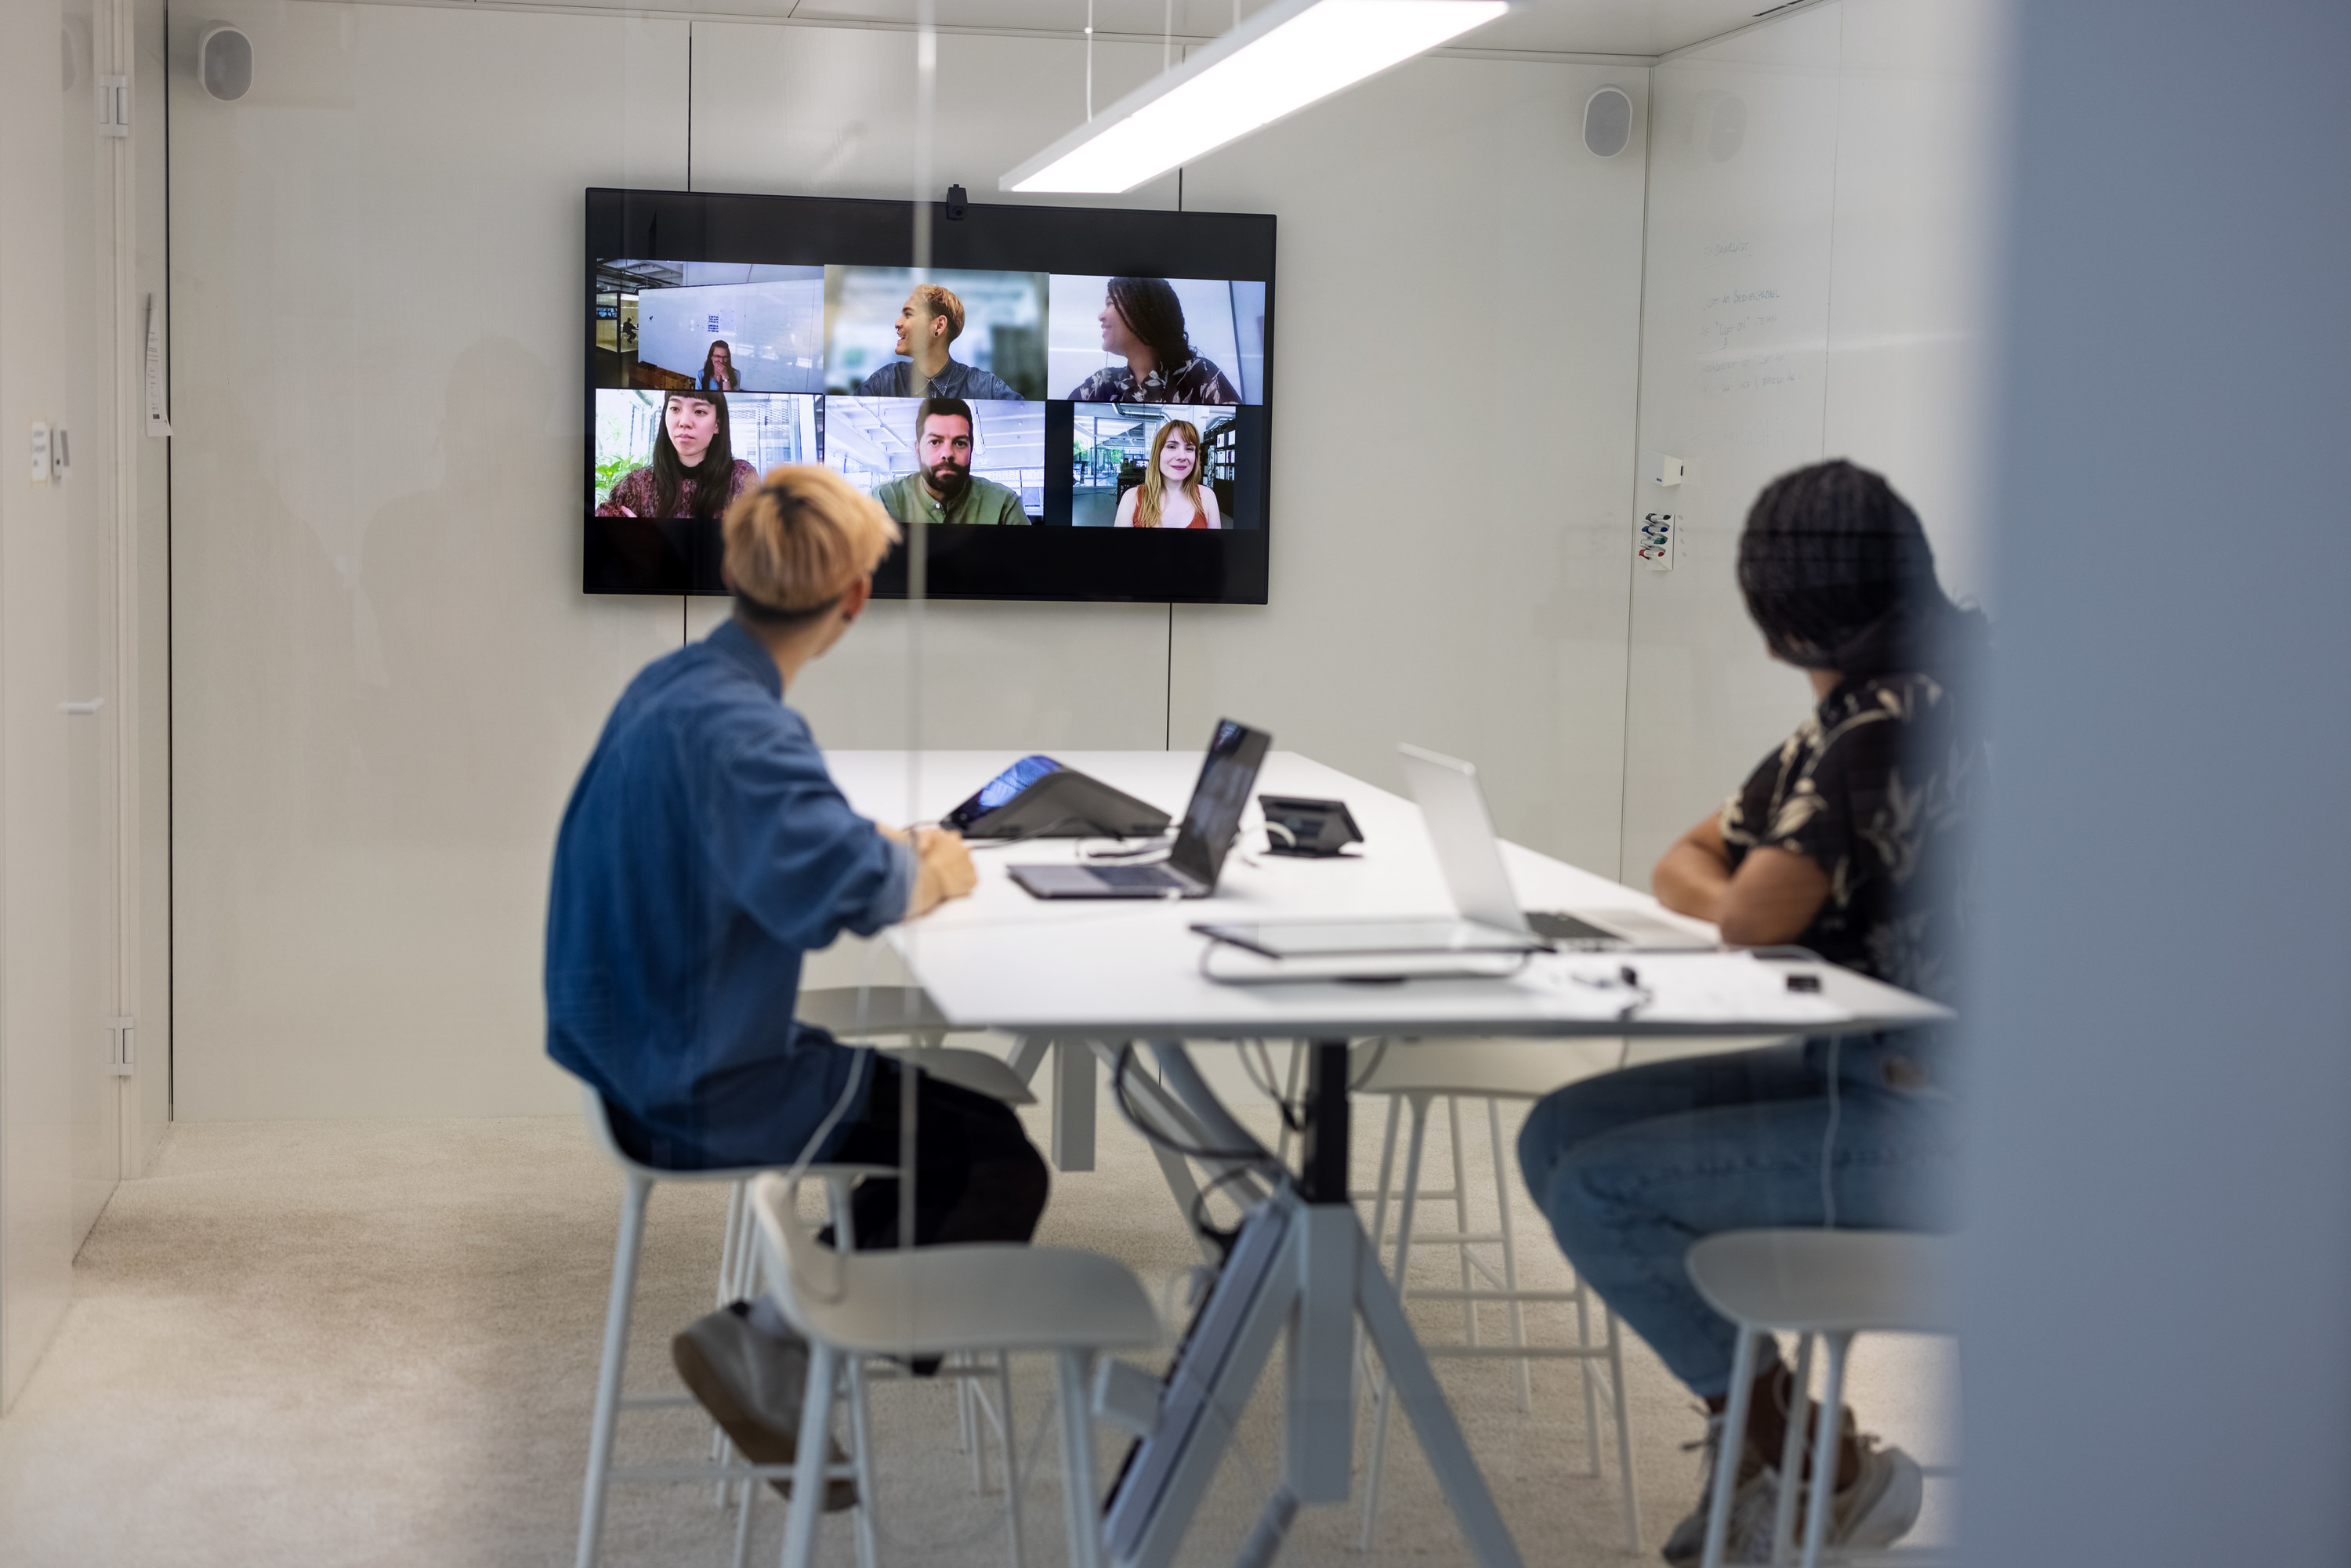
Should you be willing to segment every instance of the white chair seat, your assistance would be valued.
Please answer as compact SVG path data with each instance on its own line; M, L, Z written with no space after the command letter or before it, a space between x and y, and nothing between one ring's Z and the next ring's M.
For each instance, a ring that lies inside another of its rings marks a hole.
M940 1354L968 1351L1051 1351L1074 1346L1102 1350L1157 1344L1162 1330L1148 1297L1132 1272L1113 1259L1078 1250L998 1243L977 1243L835 1256L835 1278L823 1280L828 1265L814 1264L815 1280L803 1280L799 1305L811 1337L821 1337L845 1351L872 1354Z
M1567 1084L1611 1071L1624 1064L1625 1041L1611 1038L1523 1041L1479 1038L1423 1038L1360 1043L1351 1051L1351 1092L1390 1097L1376 1188L1353 1196L1374 1198L1371 1234L1375 1253L1386 1245L1390 1200L1402 1198L1395 1246L1394 1283L1404 1301L1458 1300L1463 1315L1464 1345L1424 1345L1429 1357L1493 1354L1480 1341L1479 1304L1505 1305L1520 1411L1533 1408L1532 1360L1571 1358L1581 1362L1589 1475L1602 1474L1598 1390L1604 1380L1614 1417L1628 1552L1640 1552L1640 1524L1618 1325L1613 1312L1604 1312L1604 1343L1593 1343L1590 1292L1579 1278L1567 1292L1520 1289L1511 1209L1510 1155L1503 1138L1499 1102L1533 1102ZM1460 1101L1485 1102L1499 1228L1490 1232L1469 1229ZM1374 1405L1358 1550L1369 1552L1375 1546L1391 1400L1383 1374L1370 1379ZM1441 1099L1450 1132L1453 1186L1447 1190L1425 1190L1420 1186L1429 1110ZM1575 1345L1529 1345L1523 1308L1534 1302L1567 1303L1575 1313ZM1456 1249L1459 1289L1415 1288L1406 1281L1411 1249L1436 1245ZM1450 1232L1427 1233L1416 1227L1417 1207L1429 1199L1449 1202L1457 1223ZM1403 1114L1408 1106L1411 1125L1402 1192L1390 1189ZM1472 1248L1499 1247L1499 1277ZM1290 1096L1296 1097L1299 1058L1293 1055Z
M780 1310L810 1341L811 1354L799 1437L799 1454L786 1529L784 1568L810 1568L816 1555L824 1453L840 1372L846 1371L853 1460L862 1491L871 1495L870 1439L861 1368L866 1355L927 1356L990 1352L998 1358L1007 1459L1008 1519L1014 1563L1022 1562L1018 1502L1020 1485L1008 1364L1011 1353L1043 1352L1053 1355L1061 1428L1069 1561L1072 1568L1101 1568L1102 1540L1087 1398L1094 1360L1101 1351L1156 1346L1161 1337L1157 1317L1139 1281L1116 1260L1076 1250L999 1243L955 1245L869 1253L839 1253L821 1248L797 1214L789 1181L772 1173L754 1181L749 1199Z
M609 1108L597 1090L583 1084L583 1111L594 1143L623 1175L622 1202L600 1370L592 1411L589 1465L575 1568L593 1568L599 1557L608 1488L612 1481L716 1481L722 1502L734 1484L740 1483L734 1558L736 1568L746 1562L753 1502L759 1493L755 1467L729 1460L731 1447L714 1426L711 1462L705 1465L618 1466L612 1458L618 1418L624 1411L692 1406L686 1393L622 1396L627 1344L650 1196L654 1186L666 1182L732 1185L716 1297L720 1305L752 1293L757 1263L747 1187L758 1170L748 1168L674 1170L643 1165L620 1147ZM849 1193L856 1179L893 1172L895 1167L877 1165L831 1165L809 1167L807 1174L824 1183L836 1225L850 1227ZM861 1494L858 1521L861 1565L873 1562L870 1488Z
M861 1040L891 1035L942 1035L954 1028L920 987L875 986L803 988L795 1000L794 1018L822 1028L841 1038Z
M1795 1333L1799 1346L1793 1382L1798 1401L1791 1406L1778 1467L1780 1479L1771 1537L1773 1562L1787 1562L1800 1510L1805 1514L1802 1568L1817 1568L1824 1550L1829 1509L1802 1504L1816 1492L1802 1482L1802 1446L1806 1427L1817 1427L1809 1474L1826 1475L1834 1471L1848 1351L1855 1334L1875 1332L1955 1333L1956 1243L1951 1237L1908 1232L1767 1228L1726 1233L1703 1239L1686 1253L1687 1271L1702 1298L1737 1329L1725 1429L1744 1432L1761 1349L1774 1332ZM1725 1558L1737 1465L1719 1464L1713 1478L1702 1568L1719 1568ZM1805 1418L1814 1338L1827 1348L1827 1369L1816 1422ZM1876 1561L1897 1560L1905 1554L1873 1554Z
M1377 1094L1423 1093L1511 1100L1537 1100L1562 1085L1617 1068L1623 1053L1623 1041L1614 1039L1581 1039L1549 1041L1434 1039L1393 1041L1379 1057L1368 1078L1353 1084L1356 1092ZM1357 1045L1353 1052L1358 1079L1380 1046Z
M1907 1232L1789 1228L1748 1230L1709 1237L1691 1246L1686 1266L1698 1291L1718 1312L1735 1322L1792 1333L1955 1333L1956 1274L1951 1238Z
M939 1046L883 1049L882 1054L913 1064L934 1078L1016 1106L1036 1104L1038 1099L1029 1086L1003 1059L985 1051Z

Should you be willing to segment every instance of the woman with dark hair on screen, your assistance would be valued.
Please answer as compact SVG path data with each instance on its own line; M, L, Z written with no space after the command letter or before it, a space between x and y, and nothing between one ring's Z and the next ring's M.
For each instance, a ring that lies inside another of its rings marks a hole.
M1181 302L1165 278L1115 277L1108 279L1105 304L1099 317L1102 350L1125 359L1124 368L1107 368L1092 375L1069 395L1074 402L1238 405L1243 400L1216 365L1194 350L1187 338Z
M1198 430L1187 421L1169 420L1162 423L1150 444L1148 465L1142 484L1121 497L1113 527L1218 529L1222 527L1216 491L1201 486L1202 444Z
M1724 942L1747 947L1792 944L1888 983L1950 1003L1972 876L1968 825L1987 783L1988 754L1972 716L1970 675L1989 636L1983 618L1946 597L1917 517L1880 475L1835 460L1783 475L1759 496L1740 542L1737 574L1748 609L1773 658L1806 672L1816 704L1729 798L1668 849L1653 872L1653 891L1667 908L1715 923ZM1953 1228L1961 1123L1942 1030L1820 1036L1782 1046L1663 1061L1586 1079L1553 1092L1531 1110L1518 1143L1524 1180L1574 1268L1708 1407L1707 1467L1735 1466L1724 1562L1769 1563L1782 1436L1807 1410L1775 1346L1765 1343L1743 1434L1722 1431L1733 1370L1734 1328L1698 1296L1683 1264L1692 1242L1725 1231L1761 1228ZM1908 1456L1860 1433L1847 1406L1825 1524L1828 1546L1885 1547L1909 1531L1921 1507L1921 1470ZM1710 1483L1662 1550L1667 1563L1698 1563L1708 1523Z
M729 342L724 340L715 340L706 353L705 363L696 382L697 389L710 391L733 391L741 389L739 373L733 365Z
M731 451L726 402L724 396L690 392L674 392L665 394L663 417L655 437L652 463L625 474L612 487L608 500L597 508L597 516L662 518L721 517L735 497L758 486L758 475L751 463L735 458Z

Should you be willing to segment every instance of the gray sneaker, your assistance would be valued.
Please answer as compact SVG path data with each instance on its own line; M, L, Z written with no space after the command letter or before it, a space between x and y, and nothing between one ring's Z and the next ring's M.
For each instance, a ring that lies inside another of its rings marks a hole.
M1778 1474L1751 1442L1743 1442L1723 1561L1729 1563L1769 1563L1771 1557L1770 1535L1778 1486ZM1693 1511L1680 1521L1661 1548L1661 1557L1672 1568L1696 1568L1701 1563L1710 1510L1714 1476L1722 1440L1723 1416L1710 1414L1704 1442L1685 1447L1704 1448L1698 1500Z
M749 1462L763 1465L793 1464L810 1357L806 1342L763 1333L747 1322L746 1303L738 1302L697 1320L672 1340L673 1362L687 1388ZM822 1505L827 1512L854 1508L858 1493L852 1479L829 1479ZM778 1477L769 1482L782 1496L790 1496L790 1479ZM829 1441L829 1462L839 1463L846 1458L837 1443Z

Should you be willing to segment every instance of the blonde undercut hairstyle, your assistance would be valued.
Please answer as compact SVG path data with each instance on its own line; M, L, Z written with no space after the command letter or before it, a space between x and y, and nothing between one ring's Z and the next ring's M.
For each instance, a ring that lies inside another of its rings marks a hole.
M738 612L755 623L778 627L809 621L830 610L855 582L870 575L901 535L897 525L879 504L830 467L813 465L782 465L769 470L758 486L739 496L727 509L723 525L725 573Z
M923 302L924 308L933 317L945 319L948 324L947 340L950 343L959 337L965 327L966 314L962 301L956 294L942 286L925 283L915 286L912 295Z

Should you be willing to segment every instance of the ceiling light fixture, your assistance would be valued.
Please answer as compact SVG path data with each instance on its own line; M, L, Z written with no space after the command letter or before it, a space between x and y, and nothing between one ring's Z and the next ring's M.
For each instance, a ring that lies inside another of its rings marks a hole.
M1026 193L1123 193L1482 25L1510 10L1509 0L1275 0L1254 16L1001 177L999 190Z

